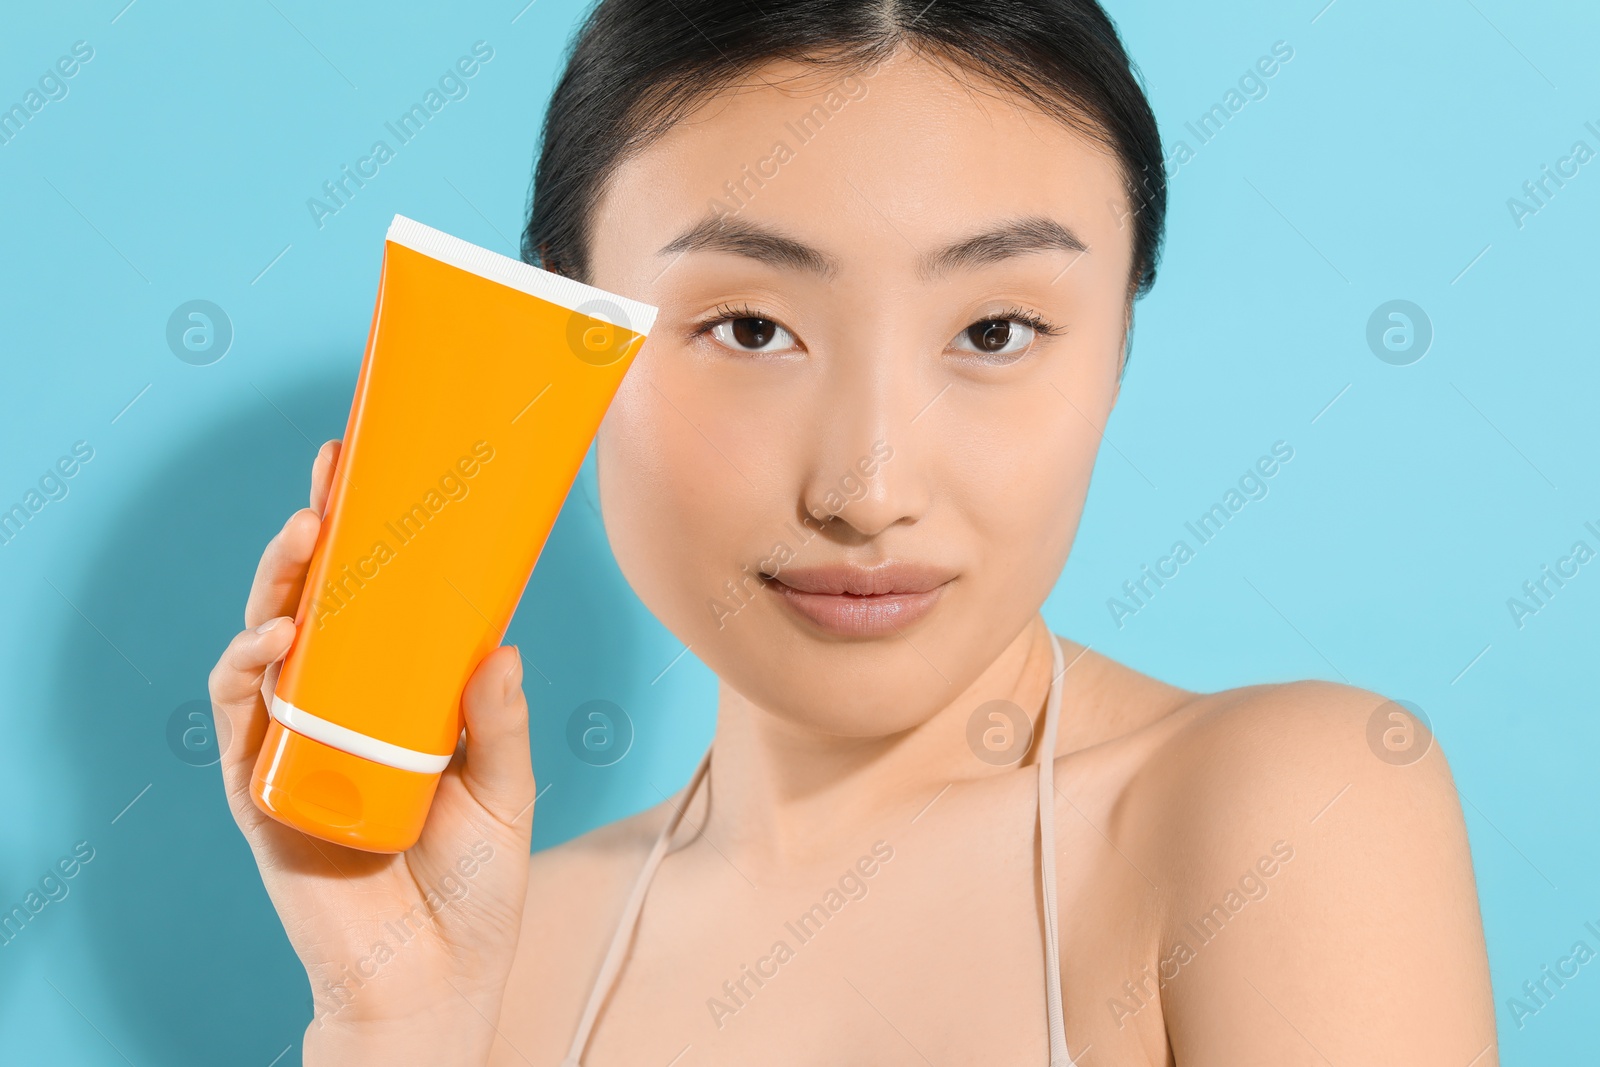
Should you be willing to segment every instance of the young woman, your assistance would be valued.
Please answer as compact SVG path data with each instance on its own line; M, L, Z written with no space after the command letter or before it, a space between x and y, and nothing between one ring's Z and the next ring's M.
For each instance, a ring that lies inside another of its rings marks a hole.
M527 859L534 796L519 655L505 647L484 659L464 696L467 734L415 849L395 857L341 851L265 818L246 789L339 450L332 441L316 457L310 501L267 546L237 636L211 676L230 803L318 999L305 1062L570 1065L833 1064L1431 1064L1484 1067L1497 1061L1490 987L1466 836L1448 768L1436 745L1396 760L1368 740L1411 725L1397 705L1355 689L1313 682L1198 695L1161 683L1050 633L1038 612L1066 560L1125 359L1134 299L1153 282L1166 202L1160 137L1112 24L1091 0L604 0L585 24L548 114L525 247L527 259L662 309L598 437L601 506L616 559L641 600L721 679L713 751L683 792L636 816Z

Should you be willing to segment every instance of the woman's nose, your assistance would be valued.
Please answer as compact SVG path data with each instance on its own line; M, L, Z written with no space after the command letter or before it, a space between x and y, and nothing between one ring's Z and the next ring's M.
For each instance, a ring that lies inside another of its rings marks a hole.
M813 458L802 491L801 505L809 516L821 520L834 519L861 539L876 537L897 524L913 524L925 514L933 497L926 477L928 457L921 446L919 418L935 391L921 382L913 358L887 358L880 352L858 359L839 360L836 371L843 380L830 385L831 396L839 398L819 415L814 431Z

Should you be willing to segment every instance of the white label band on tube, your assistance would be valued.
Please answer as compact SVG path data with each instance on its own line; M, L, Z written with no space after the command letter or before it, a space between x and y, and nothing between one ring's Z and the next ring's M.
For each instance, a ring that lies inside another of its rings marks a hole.
M616 316L623 320L611 323L640 335L647 335L653 326L658 310L655 306L627 298L539 268L481 247L401 215L396 215L387 231L386 240L409 248L431 258L574 311L607 321Z
M377 739L321 718L296 707L274 694L271 709L271 716L285 727L314 741L356 756L400 770L426 774L438 774L448 766L451 756L419 752Z

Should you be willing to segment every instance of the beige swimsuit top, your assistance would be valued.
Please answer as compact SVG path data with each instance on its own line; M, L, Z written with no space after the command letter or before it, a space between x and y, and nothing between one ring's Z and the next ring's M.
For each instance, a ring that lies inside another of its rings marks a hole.
M1038 767L1038 798L1037 815L1041 838L1040 886L1043 902L1045 959L1050 1067L1076 1067L1066 1045L1060 979L1056 892L1053 776L1062 684L1065 669L1059 641L1052 636L1053 665ZM592 990L567 1056L560 1067L582 1067L581 1060L602 1008L613 989L631 947L647 892L654 876L666 854L671 839L707 772L711 754L708 748L686 788L683 802L664 825L636 880Z

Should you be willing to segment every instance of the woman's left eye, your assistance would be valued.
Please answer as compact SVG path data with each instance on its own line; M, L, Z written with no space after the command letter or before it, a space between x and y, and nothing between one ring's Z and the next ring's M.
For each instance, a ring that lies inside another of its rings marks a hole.
M724 320L715 324L709 331L712 337L723 345L736 351L753 352L772 352L783 351L793 347L795 343L793 335L784 327L772 320L753 316L744 316Z
M1039 332L1033 325L1014 319L999 318L982 320L969 326L952 340L952 348L992 358L1018 355L1031 345Z

